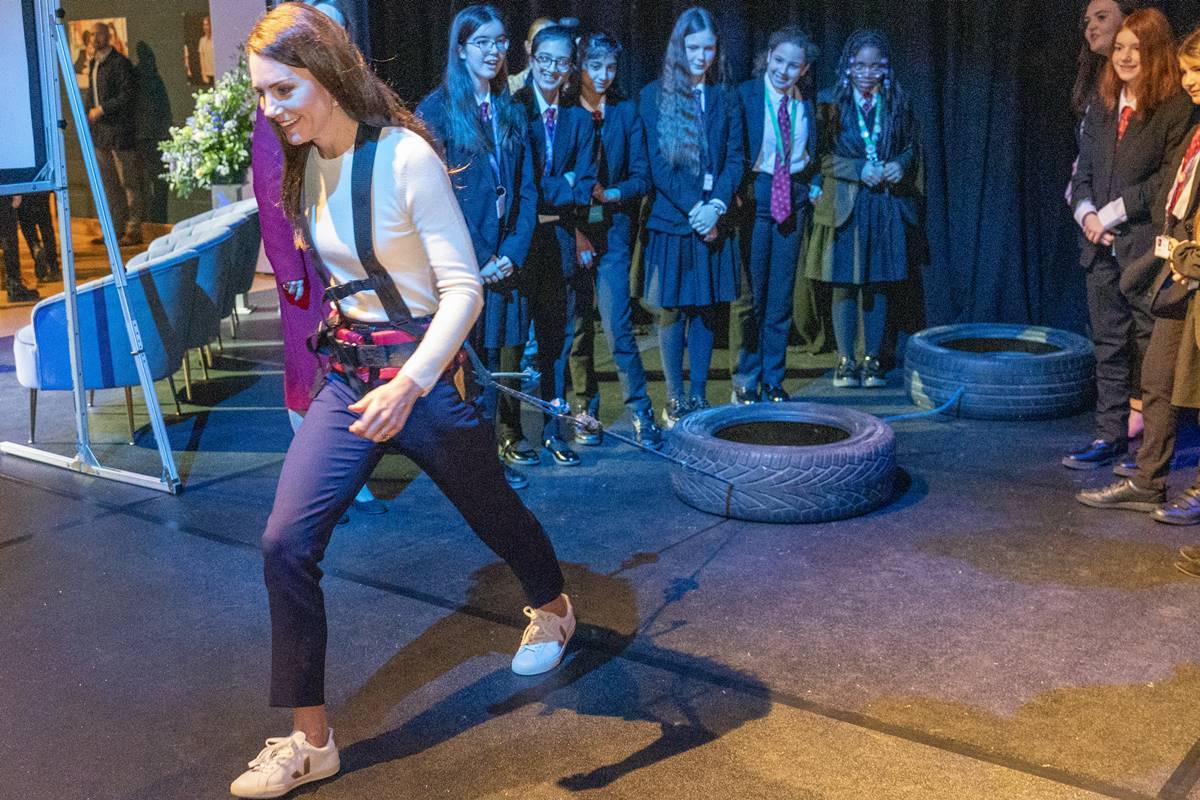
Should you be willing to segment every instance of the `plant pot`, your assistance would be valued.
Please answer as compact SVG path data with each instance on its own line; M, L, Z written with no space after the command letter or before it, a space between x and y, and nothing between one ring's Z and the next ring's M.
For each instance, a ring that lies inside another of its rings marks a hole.
M212 205L214 209L228 205L253 196L252 183L247 175L243 180L236 183L219 184L215 183L211 185Z

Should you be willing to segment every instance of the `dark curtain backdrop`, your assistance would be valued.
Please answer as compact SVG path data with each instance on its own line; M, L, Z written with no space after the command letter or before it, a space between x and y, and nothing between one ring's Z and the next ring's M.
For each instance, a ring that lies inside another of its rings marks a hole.
M1069 0L861 0L857 2L733 0L709 4L721 29L729 72L734 81L747 78L771 31L788 23L801 24L823 50L816 69L818 87L831 86L842 43L859 26L882 27L893 39L895 73L910 95L920 127L926 190L924 237L919 259L924 265L909 286L909 294L922 294L927 325L972 321L1035 323L1081 331L1087 326L1082 273L1077 264L1076 229L1062 198L1074 155L1073 117L1068 104L1079 46L1082 3ZM513 0L496 4L506 13L515 44L509 56L512 71L526 66L520 42L529 23L535 16L578 17L584 26L611 29L627 47L619 79L633 91L655 78L675 15L691 3L638 0ZM438 83L445 63L446 37L453 14L466 3L369 1L372 51L378 71L413 105ZM1200 1L1168 0L1162 4L1180 35L1200 23Z

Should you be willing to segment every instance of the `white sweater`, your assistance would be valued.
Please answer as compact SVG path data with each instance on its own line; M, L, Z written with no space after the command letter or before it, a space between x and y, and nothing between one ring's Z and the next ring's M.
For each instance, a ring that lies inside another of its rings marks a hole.
M482 308L482 285L469 234L443 162L422 137L401 127L383 128L374 162L372 192L374 249L377 259L387 269L413 316L435 315L423 341L401 371L428 393L458 350ZM351 192L353 149L333 159L322 158L313 146L305 170L304 205L313 241L335 285L367 277L355 247ZM345 317L364 322L387 322L387 314L373 291L360 292L339 302Z

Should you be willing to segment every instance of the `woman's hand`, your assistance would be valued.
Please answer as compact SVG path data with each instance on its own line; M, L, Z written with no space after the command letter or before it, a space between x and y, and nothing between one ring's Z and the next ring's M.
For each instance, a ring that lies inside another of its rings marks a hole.
M304 279L299 279L282 283L282 287L285 293L291 300L294 303L298 302L304 293L305 283Z
M1098 214L1094 212L1090 212L1084 217L1082 227L1085 238L1093 244L1105 246L1110 246L1115 240L1115 236L1104 228L1100 222Z
M823 195L823 189L821 185L815 184L811 184L809 191L809 202L814 204L820 200Z
M500 256L495 261L496 268L499 272L501 280L514 274L516 268L510 257L506 256Z
M495 283L501 280L503 277L498 266L498 259L493 256L484 266L480 268L480 277L485 285Z
M421 396L422 388L404 374L399 374L389 382L369 391L363 398L348 406L349 411L362 415L349 428L350 432L362 438L381 443L390 440L401 432L417 399Z
M864 165L860 175L861 182L872 189L877 186L883 181L883 169L880 164L872 162L867 162Z
M898 163L893 161L883 165L882 174L884 180L890 183L899 183L903 178L903 169Z
M689 221L694 231L700 235L704 236L714 229L718 221L720 215L716 206L711 203L706 203L701 205L693 211Z

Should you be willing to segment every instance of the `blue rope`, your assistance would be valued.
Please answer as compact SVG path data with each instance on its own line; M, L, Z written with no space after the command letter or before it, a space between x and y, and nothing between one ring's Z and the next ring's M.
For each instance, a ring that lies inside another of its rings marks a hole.
M890 423L906 420L922 418L934 416L947 412L959 401L965 391L965 386L960 386L946 402L939 407L929 410L882 417L883 421Z

